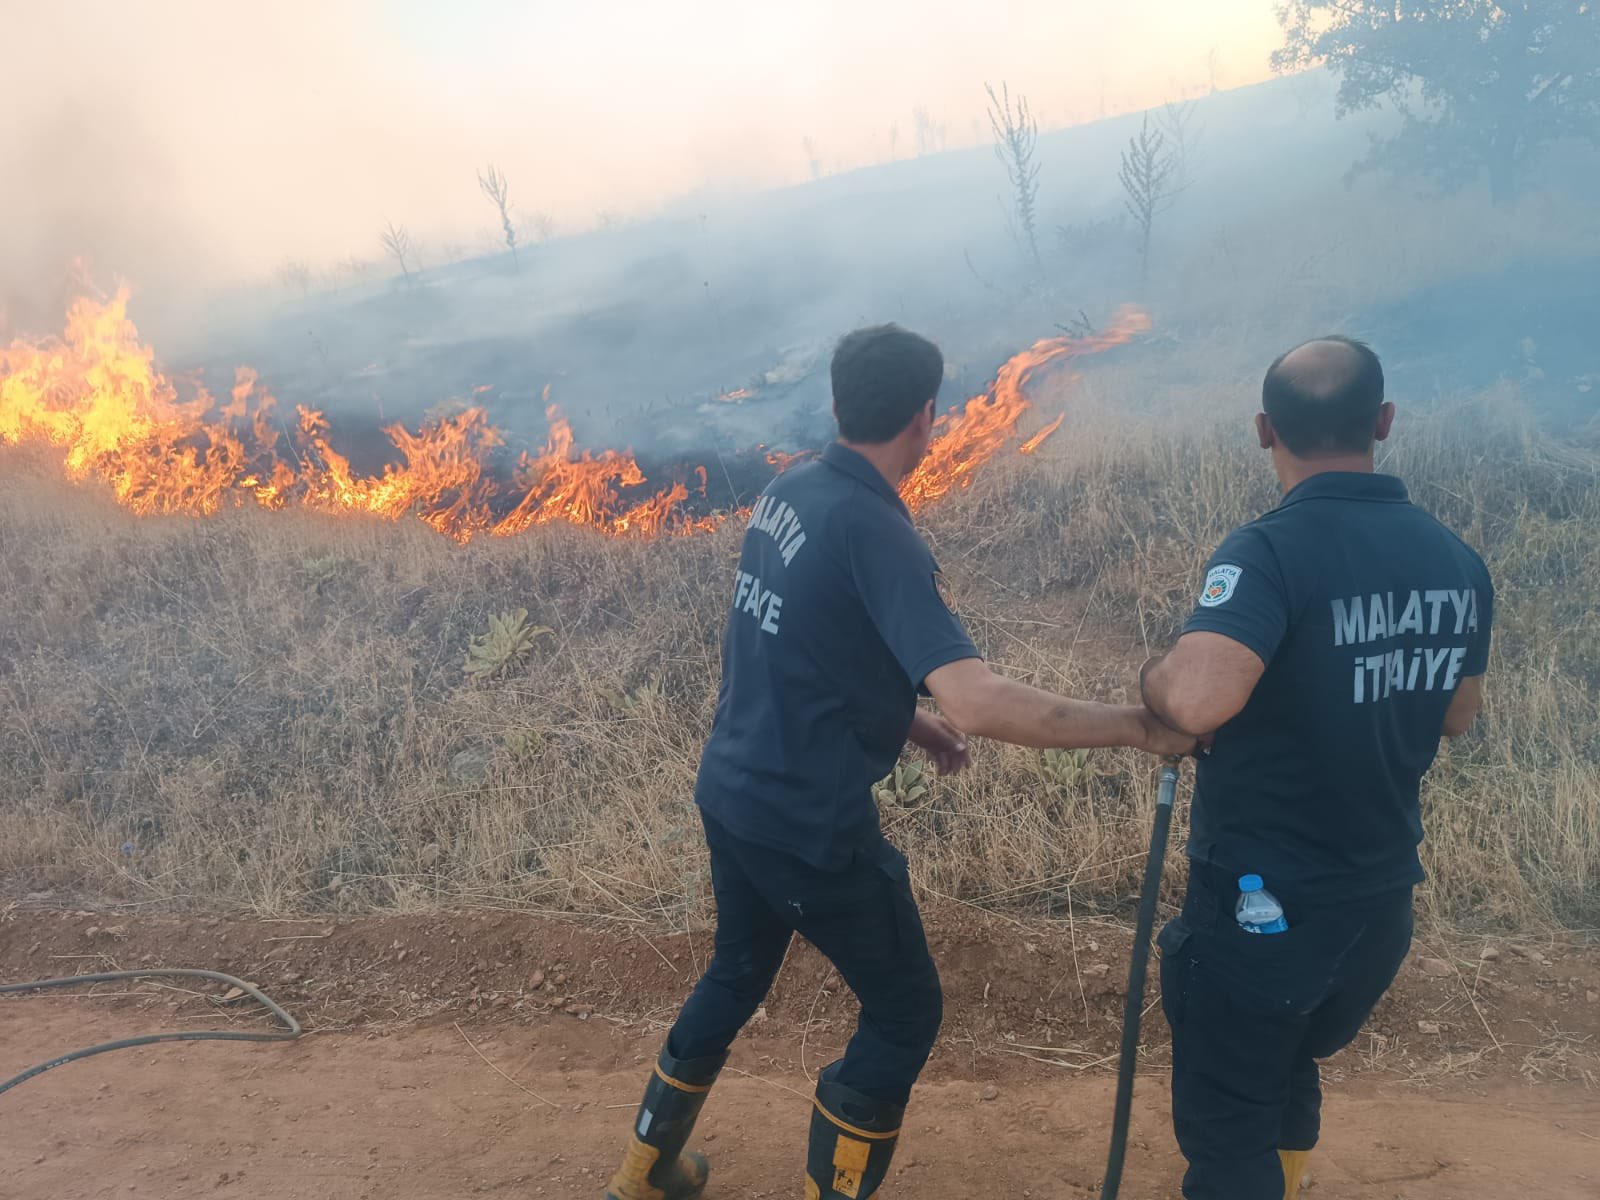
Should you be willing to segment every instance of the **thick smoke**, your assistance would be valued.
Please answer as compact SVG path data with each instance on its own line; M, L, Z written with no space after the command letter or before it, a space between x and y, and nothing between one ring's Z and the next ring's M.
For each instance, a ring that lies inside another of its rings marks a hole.
M56 328L70 295L123 278L135 285L134 317L169 368L198 371L217 392L247 363L283 401L328 411L359 465L370 469L390 453L380 428L475 402L522 445L544 438L546 386L586 445L632 445L648 458L727 463L759 443L788 450L816 444L829 430L825 358L841 331L890 319L934 335L948 352L947 404L978 393L1008 355L1065 327L1095 327L1128 300L1150 308L1158 337L1145 348L1195 372L1194 346L1222 347L1214 362L1263 363L1289 342L1337 326L1375 339L1402 386L1425 396L1511 374L1572 392L1587 370L1580 330L1592 318L1594 241L1555 184L1532 180L1532 214L1482 256L1483 206L1466 199L1422 203L1412 183L1346 179L1371 135L1393 127L1383 112L1335 121L1332 80L1318 72L1200 98L1191 112L1198 138L1186 185L1162 209L1143 265L1117 173L1141 114L1051 131L1134 94L1146 104L1193 89L1207 70L1195 55L1188 85L1155 83L1102 45L1100 58L1128 75L1108 85L1085 70L1068 89L1040 66L1061 15L1018 3L962 46L932 36L918 66L864 70L904 30L888 18L842 43L843 14L736 17L718 28L674 30L647 14L594 61L538 63L571 29L525 24L518 5L472 4L447 29L412 6L296 1L249 10L84 4L11 15L10 105L0 112L0 147L18 182L0 194L0 335ZM1031 88L1040 115L1038 261L1018 242L1007 183L981 116L986 63ZM490 160L507 172L523 239L514 271L474 176ZM419 246L411 280L383 259L376 233L387 219L407 225ZM1259 78L1270 41L1258 21L1222 51L1244 78ZM471 78L442 69L463 59L420 49L449 37L471 41ZM761 66L776 36L790 36L791 61L778 76ZM919 138L911 109L930 98L942 130ZM819 180L805 181L800 132L813 128ZM1125 34L1142 20L1198 6L1133 5ZM625 214L618 228L586 231L602 208ZM534 215L544 210L566 236L541 240ZM1168 54L1170 31L1140 42L1146 55ZM1087 63L1096 46L1081 29L1070 52ZM704 85L642 91L672 74ZM1567 177L1593 182L1593 167L1568 163ZM883 11L910 20L918 8L895 2ZM1270 27L1271 6L1242 4Z

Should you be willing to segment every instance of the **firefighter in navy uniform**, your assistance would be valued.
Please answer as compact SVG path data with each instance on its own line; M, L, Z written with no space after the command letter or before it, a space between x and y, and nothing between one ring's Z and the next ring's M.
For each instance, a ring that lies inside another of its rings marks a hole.
M1377 356L1360 342L1328 337L1294 349L1275 362L1265 379L1257 436L1271 453L1284 494L1278 508L1230 534L1210 561L1198 605L1173 650L1143 670L1144 702L1174 728L1215 740L1198 764L1189 847L1190 881L1182 912L1161 933L1163 1006L1173 1034L1172 1108L1177 1138L1188 1163L1182 1194L1190 1200L1274 1200L1295 1195L1320 1126L1319 1060L1348 1045L1392 981L1411 944L1413 886L1421 881L1419 785L1443 737L1463 734L1477 714L1488 653L1494 591L1482 559L1455 534L1411 502L1400 479L1374 472L1374 443L1387 437L1394 416ZM1255 935L1234 917L1241 875L1257 874L1282 904L1288 931Z
M933 343L892 325L859 330L840 341L831 365L838 438L819 459L778 476L754 506L732 582L719 703L695 787L710 855L717 920L714 955L667 1038L636 1118L626 1156L606 1194L614 1200L688 1200L705 1188L707 1161L683 1147L736 1035L762 1002L796 933L829 958L861 1003L860 1023L842 1059L819 1073L806 1168L806 1196L869 1200L886 1175L910 1091L931 1050L942 1016L942 994L902 856L881 834L871 786L890 772L909 739L946 774L967 765L969 733L1040 747L1136 746L1157 753L1186 753L1194 744L1135 706L1116 707L1058 697L992 673L942 596L937 566L895 489L927 453L944 362ZM937 700L944 718L917 706L919 689Z

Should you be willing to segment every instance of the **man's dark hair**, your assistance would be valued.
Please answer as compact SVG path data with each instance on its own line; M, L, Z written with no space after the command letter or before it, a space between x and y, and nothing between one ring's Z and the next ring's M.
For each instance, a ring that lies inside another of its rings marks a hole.
M1379 412L1384 401L1384 376L1380 360L1368 345L1355 339L1336 335L1311 341L1280 356L1268 370L1263 383L1263 409L1281 440L1291 453L1302 458L1363 452L1371 448Z
M831 375L834 409L841 436L845 441L870 444L890 441L907 428L919 410L936 396L943 378L943 356L938 347L929 340L891 323L857 330L840 339L832 358Z

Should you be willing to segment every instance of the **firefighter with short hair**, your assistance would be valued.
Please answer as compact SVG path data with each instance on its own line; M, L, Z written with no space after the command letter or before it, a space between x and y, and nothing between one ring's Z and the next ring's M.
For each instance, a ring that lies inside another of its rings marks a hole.
M993 674L944 598L938 567L896 490L928 451L944 364L937 346L914 333L889 325L857 330L840 341L830 367L839 437L819 459L778 475L753 508L731 587L719 702L694 792L705 826L717 912L714 956L668 1035L638 1111L624 1162L607 1189L610 1200L691 1200L706 1186L707 1160L683 1148L737 1034L763 1001L796 933L829 959L861 1003L860 1023L841 1060L822 1069L817 1083L805 1173L807 1197L864 1200L876 1195L890 1164L906 1103L941 1026L942 993L908 877L906 859L882 835L871 787L891 772L908 739L930 756L942 774L967 766L969 733L1037 747L1135 746L1159 754L1188 752L1195 740L1172 731L1140 708L1066 699ZM917 705L919 691L938 701L943 718Z

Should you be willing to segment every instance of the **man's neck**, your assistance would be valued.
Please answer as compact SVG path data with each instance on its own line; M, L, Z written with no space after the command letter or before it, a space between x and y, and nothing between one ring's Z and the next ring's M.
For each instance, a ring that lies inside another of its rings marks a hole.
M856 443L840 438L840 444L868 460L886 480L892 488L897 489L906 472L903 468L903 452L895 442L879 443Z
M1375 474L1374 455L1370 453L1302 459L1286 454L1275 456L1275 465L1283 493L1286 494L1307 480L1317 475L1338 472Z

